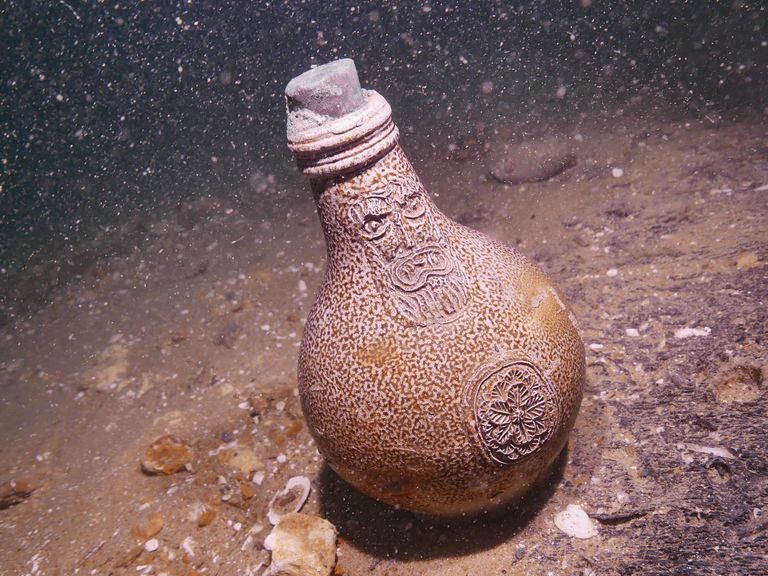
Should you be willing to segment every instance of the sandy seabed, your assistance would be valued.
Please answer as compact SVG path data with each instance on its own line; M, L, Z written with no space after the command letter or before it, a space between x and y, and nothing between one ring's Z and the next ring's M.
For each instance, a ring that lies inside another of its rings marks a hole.
M438 159L413 159L439 207L452 217L516 247L542 265L568 297L587 348L588 377L583 404L569 444L548 481L524 502L498 517L446 523L391 509L355 492L325 467L303 422L296 386L295 365L302 327L323 273L325 247L308 188L296 173L264 181L248 209L221 199L195 199L143 225L142 242L118 256L103 256L25 320L6 325L0 334L0 478L4 510L0 510L0 574L123 574L260 574L270 559L262 544L271 527L266 517L269 500L293 475L309 476L313 490L303 511L329 519L339 530L337 575L755 574L768 572L768 266L768 138L764 116L725 118L717 125L695 115L666 112L642 115L625 113L546 127L578 159L575 166L546 182L504 186L488 176L508 140L524 136L533 142L544 135L499 119L496 134L482 128ZM167 433L190 445L194 455L185 468L171 475L146 475L139 464L152 441ZM553 518L572 503L586 510L598 535L578 540L557 529Z

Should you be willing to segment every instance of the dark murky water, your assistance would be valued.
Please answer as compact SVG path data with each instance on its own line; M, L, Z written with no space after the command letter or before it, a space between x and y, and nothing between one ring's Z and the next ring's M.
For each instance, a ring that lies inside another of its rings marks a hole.
M561 7L531 3L475 3L470 9L411 2L382 7L374 4L236 3L105 4L57 1L29 7L14 1L2 10L4 76L0 94L3 112L2 175L0 202L0 259L3 263L1 312L5 323L51 296L44 286L65 283L91 263L99 250L118 251L141 238L124 238L126 222L142 221L181 202L210 196L248 203L253 195L253 175L280 172L277 187L283 190L292 162L284 145L283 88L288 79L312 65L345 56L356 59L363 83L386 94L416 159L446 158L451 143L474 132L479 121L494 129L502 113L546 132L545 111L576 122L582 115L599 117L631 102L646 101L645 113L652 115L658 99L713 119L738 106L762 118L766 85L765 7L759 1L707 6L653 1L636 7L633 3L573 2ZM293 198L302 192L292 187L286 197Z

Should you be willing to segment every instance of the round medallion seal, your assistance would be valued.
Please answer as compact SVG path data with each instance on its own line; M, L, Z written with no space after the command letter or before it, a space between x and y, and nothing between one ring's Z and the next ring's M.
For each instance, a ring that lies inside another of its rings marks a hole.
M474 388L474 395L470 400L477 431L488 456L500 464L510 464L535 452L550 439L558 424L559 406L558 397L553 386L541 373L535 365L528 361L517 360L506 362L486 371Z

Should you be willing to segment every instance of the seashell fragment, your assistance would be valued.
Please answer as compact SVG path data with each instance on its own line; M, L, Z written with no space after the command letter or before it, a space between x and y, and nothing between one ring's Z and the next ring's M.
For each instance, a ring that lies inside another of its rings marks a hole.
M269 505L268 518L272 525L277 525L286 514L295 513L300 511L307 499L310 492L310 480L304 476L297 476L289 479L285 487L274 495Z
M587 539L596 536L598 532L594 524L588 515L580 506L571 504L563 511L555 515L554 522L557 528L566 534L573 537L581 539Z
M287 513L273 529L264 542L264 547L272 553L271 564L265 576L329 576L333 571L336 561L336 528L327 520L309 515L297 513Z

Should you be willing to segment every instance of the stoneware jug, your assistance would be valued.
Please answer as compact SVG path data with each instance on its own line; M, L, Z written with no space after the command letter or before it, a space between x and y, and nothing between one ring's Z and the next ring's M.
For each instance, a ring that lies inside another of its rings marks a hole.
M353 61L344 59L311 69L291 81L286 88L289 146L310 183L327 244L327 271L304 328L298 367L299 391L307 424L325 461L345 480L370 496L403 508L435 515L453 516L490 509L519 498L548 470L564 446L580 405L585 374L584 347L562 296L536 265L512 248L450 220L435 206L400 146L387 101L375 91L361 89Z

